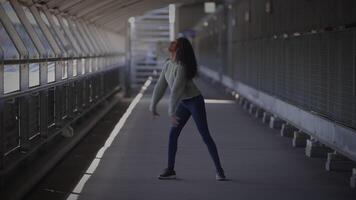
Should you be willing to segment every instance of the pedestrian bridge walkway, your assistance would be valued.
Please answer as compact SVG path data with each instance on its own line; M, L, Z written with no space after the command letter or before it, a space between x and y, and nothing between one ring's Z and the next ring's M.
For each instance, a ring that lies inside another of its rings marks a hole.
M177 180L158 180L157 176L167 164L168 148L168 134L170 122L167 116L168 102L168 91L158 106L158 112L162 115L157 119L153 119L151 114L148 110L154 84L150 84L144 92L141 99L140 95L135 98L131 106L132 112L124 115L128 117L126 121L120 121L116 127L117 135L109 138L114 139L107 147L106 152L101 151L75 189L68 199L92 200L96 199L115 200L163 199L172 200L187 200L246 199L250 200L271 199L331 199L355 199L356 191L349 188L349 174L328 172L323 169L325 161L320 159L305 157L304 148L293 148L290 138L280 137L279 131L271 129L251 115L228 96L213 87L207 82L199 80L198 86L206 100L207 117L211 134L217 146L223 168L228 180L224 181L216 181L214 164L192 118L187 123L179 137L175 168L177 175Z

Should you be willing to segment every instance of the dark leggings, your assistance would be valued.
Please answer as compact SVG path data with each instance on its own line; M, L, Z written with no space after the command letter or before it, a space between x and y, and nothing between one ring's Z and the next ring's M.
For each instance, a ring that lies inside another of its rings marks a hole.
M200 95L187 99L181 100L175 113L178 118L178 125L173 125L170 129L169 141L168 156L168 169L174 169L175 159L177 148L177 143L179 135L182 129L190 117L192 115L197 127L200 134L204 142L207 146L210 154L214 162L217 171L223 171L219 158L218 152L214 141L211 136L209 132L207 121L204 99L202 95Z

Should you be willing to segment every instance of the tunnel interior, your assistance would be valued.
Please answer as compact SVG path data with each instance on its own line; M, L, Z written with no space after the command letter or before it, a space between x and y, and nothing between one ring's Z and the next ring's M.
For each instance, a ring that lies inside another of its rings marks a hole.
M6 188L11 179L35 156L50 150L57 137L75 137L74 125L86 119L89 115L100 111L102 106L107 104L118 92L129 99L139 92L142 86L148 79L155 83L165 61L169 56L167 49L170 42L179 37L187 37L193 45L198 62L199 74L204 79L212 82L257 116L268 118L272 123L281 123L284 130L298 130L294 137L303 136L307 151L317 146L328 150L329 157L340 155L351 174L351 186L356 187L356 88L356 0L219 0L215 1L193 0L38 0L0 0L0 187Z

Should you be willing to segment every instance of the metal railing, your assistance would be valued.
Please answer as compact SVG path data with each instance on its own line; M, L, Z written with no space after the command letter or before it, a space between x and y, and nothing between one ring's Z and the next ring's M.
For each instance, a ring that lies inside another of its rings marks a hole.
M28 157L34 154L52 139L94 107L109 96L121 89L123 84L122 77L124 66L111 66L104 70L66 79L61 81L45 85L23 92L19 91L0 97L0 177L3 183L12 170Z

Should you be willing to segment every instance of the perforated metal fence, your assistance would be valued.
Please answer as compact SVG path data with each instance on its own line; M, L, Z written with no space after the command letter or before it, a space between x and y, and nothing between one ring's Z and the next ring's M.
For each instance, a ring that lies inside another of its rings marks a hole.
M313 112L349 127L356 128L356 69L355 65L356 57L356 31L354 27L356 23L356 2L351 0L342 1L332 0L317 0L309 1L287 0L269 0L265 1L251 0L245 0L232 4L228 4L218 12L229 13L227 18L228 32L231 35L227 42L231 44L230 52L221 57L214 47L217 42L218 35L208 35L209 31L220 25L211 23L212 18L206 20L209 26L200 26L196 40L196 48L198 52L200 62L212 69L223 68L229 68L229 66L223 65L213 60L220 59L229 60L234 70L222 70L224 75L297 106L307 111Z

